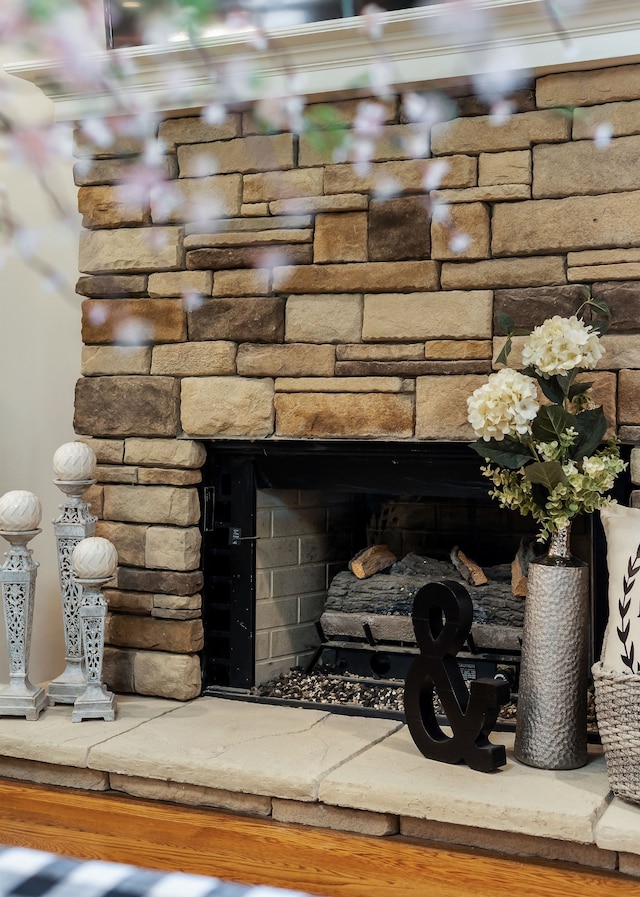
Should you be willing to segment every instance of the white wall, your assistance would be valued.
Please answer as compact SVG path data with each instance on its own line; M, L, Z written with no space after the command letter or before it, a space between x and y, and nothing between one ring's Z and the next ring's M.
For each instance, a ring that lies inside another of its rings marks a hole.
M39 253L64 275L69 285L63 294L49 290L30 265L11 253L0 265L0 494L13 489L25 489L37 493L43 505L42 532L30 543L39 564L29 678L34 682L43 682L58 675L64 667L64 646L54 534L51 522L57 514L62 495L54 485L51 458L58 445L74 438L72 422L74 385L80 370L81 343L80 330L80 298L73 293L77 274L77 226L68 228L61 224L29 168L0 156L0 183L7 192L14 212L26 225L37 228L44 240ZM52 116L52 104L31 87L1 73L0 90L17 85L21 98L12 104L15 112L31 121L42 115ZM59 165L51 182L72 211L77 208L70 161ZM0 682L9 681L4 619L0 624ZM10 61L0 47L0 63ZM3 539L0 552L8 547Z

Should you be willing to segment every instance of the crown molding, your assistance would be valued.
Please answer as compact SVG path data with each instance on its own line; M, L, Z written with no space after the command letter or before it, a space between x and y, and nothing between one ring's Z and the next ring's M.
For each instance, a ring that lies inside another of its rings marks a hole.
M640 62L640 4L635 0L587 0L587 8L564 23L570 36L571 54L546 14L542 0L476 0L479 8L493 17L492 29L472 43L461 43L460 32L446 31L447 2L384 14L384 32L375 44L366 36L357 17L271 31L265 51L254 51L243 35L207 38L196 48L186 43L137 47L100 54L118 53L132 71L119 89L164 112L198 108L212 100L209 60L215 59L217 66L236 60L249 66L254 76L251 88L242 98L249 102L264 96L283 96L291 92L290 72L297 72L300 93L315 98L343 95L365 87L370 66L383 55L392 65L392 81L398 91L419 87L444 85L500 68L507 53L516 57L519 70L535 74ZM61 64L51 59L6 65L5 72L37 85L54 103L57 120L76 120L88 115L116 113L113 97L93 88L83 91L66 84ZM180 91L171 84L170 72L180 72Z

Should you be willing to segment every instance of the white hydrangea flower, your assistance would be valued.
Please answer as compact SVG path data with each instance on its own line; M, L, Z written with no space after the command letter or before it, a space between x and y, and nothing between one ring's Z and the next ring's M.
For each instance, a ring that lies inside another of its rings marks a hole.
M477 436L487 441L494 439L500 441L507 435L523 436L531 433L531 423L538 413L537 389L535 380L509 368L505 368L489 376L487 383L480 387L467 399L468 419Z
M540 376L547 377L565 374L574 369L593 369L604 353L598 333L575 316L566 318L556 315L534 329L525 342L522 355L523 363L526 367L532 366Z

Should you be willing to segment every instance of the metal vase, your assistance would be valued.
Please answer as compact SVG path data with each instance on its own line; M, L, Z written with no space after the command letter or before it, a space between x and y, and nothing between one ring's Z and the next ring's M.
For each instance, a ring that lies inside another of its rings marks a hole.
M514 753L516 758L527 765L541 769L562 770L579 768L587 763L587 702L589 635L589 569L587 564L572 557L568 551L569 529L551 543L548 557L530 563L523 626L522 658L519 685Z

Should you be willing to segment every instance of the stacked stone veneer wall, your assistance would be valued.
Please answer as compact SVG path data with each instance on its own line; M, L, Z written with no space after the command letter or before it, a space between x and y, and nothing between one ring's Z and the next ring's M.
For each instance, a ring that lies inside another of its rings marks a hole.
M593 378L595 394L624 441L636 441L640 430L640 66L542 76L518 96L515 115L497 126L472 99L460 102L460 117L431 129L431 160L411 158L412 125L402 121L397 100L386 101L387 121L368 175L335 160L308 136L260 134L250 113L234 112L218 127L206 126L197 116L168 118L158 129L166 148L163 172L168 182L135 199L117 187L136 165L135 144L97 153L79 144L76 174L85 230L81 234L79 291L83 296L83 377L76 388L76 432L93 438L101 465L92 497L102 533L112 538L121 553L117 588L111 589L107 668L115 688L186 698L198 693L201 646L198 482L204 455L201 438L304 439L460 440L470 438L464 399L490 372L498 345L496 314L505 310L522 326L538 323L551 313L572 313L582 300L584 285L608 302L614 313L604 362ZM451 229L430 219L421 187L428 166L443 158L449 167L432 199L450 204L452 230L469 235L468 246L451 245ZM591 137L601 123L613 129L610 144L602 149ZM356 110L356 100L337 105L349 128ZM397 192L393 198L381 197L390 182Z

